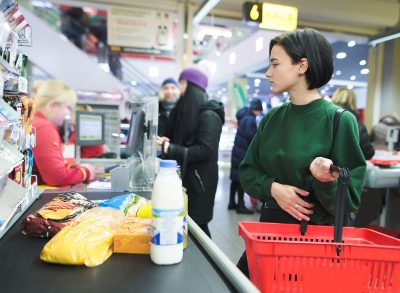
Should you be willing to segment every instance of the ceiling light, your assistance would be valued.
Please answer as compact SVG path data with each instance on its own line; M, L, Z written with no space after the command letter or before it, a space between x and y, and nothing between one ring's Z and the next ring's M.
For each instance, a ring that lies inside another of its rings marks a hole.
M136 86L138 84L136 80L132 80L130 83L132 86Z
M256 93L252 95L254 96L252 97L258 97L258 94Z
M367 64L366 60L361 60L359 63L360 66L363 66Z
M204 25L200 26L199 27L197 34L197 39L199 40L203 40L205 36L211 36L216 39L219 37L231 38L232 37L232 33L231 30L226 28L213 26L202 26Z
M255 48L256 52L258 52L262 51L264 42L264 38L263 37L259 37L256 39Z
M262 81L258 78L256 78L255 80L254 78L254 83L257 84L258 84Z
M343 59L347 57L347 54L344 52L340 52L336 54L336 58L339 59Z
M368 74L369 73L369 69L367 68L365 68L361 70L360 73L364 75Z
M354 47L356 44L357 43L353 40L352 40L347 43L348 47Z
M234 64L236 63L236 54L237 53L233 52L231 54L230 52L229 59L229 64L233 65Z
M255 93L257 93L258 94L260 90L257 88L256 90L255 88Z
M159 75L159 70L158 68L154 66L150 66L148 72L149 76L152 77L158 77Z
M335 73L335 75L339 76L343 73L339 70L337 70Z
M347 88L349 89L353 89L353 86L352 85L348 85Z
M353 74L350 78L350 80L354 81L356 78L355 74L354 76Z
M259 83L254 83L256 84L253 86L258 87L261 85Z

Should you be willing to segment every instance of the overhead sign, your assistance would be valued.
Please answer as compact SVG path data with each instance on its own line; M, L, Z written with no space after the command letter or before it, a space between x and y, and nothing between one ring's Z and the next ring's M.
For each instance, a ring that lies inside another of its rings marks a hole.
M108 45L115 51L164 56L173 56L174 41L173 34L174 28L171 13L161 11L119 6L109 6L107 17L108 39Z
M259 23L259 27L264 29L268 29L284 31L292 31L297 29L298 8L296 7L265 3L249 2L245 2L243 5L243 12L245 21L250 22Z

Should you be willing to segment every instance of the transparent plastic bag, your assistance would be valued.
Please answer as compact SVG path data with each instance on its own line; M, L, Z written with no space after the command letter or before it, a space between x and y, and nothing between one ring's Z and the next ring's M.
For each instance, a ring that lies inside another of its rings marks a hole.
M112 254L113 242L114 234L124 222L124 216L122 212L112 208L104 207L96 207L83 213L74 220L70 225L65 227L54 237L46 244L41 253L40 259L46 262L73 265L85 265L89 267L95 267L105 262Z

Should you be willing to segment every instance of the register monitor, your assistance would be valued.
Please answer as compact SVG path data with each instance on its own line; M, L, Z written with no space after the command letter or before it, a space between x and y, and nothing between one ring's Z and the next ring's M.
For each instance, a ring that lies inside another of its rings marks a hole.
M146 131L145 120L145 114L141 107L135 107L132 112L130 124L127 141L126 150L127 156L130 157L136 155L143 154L144 140L144 135Z
M76 145L82 146L86 146L99 145L105 144L105 128L104 115L103 113L89 112L78 111L76 114Z

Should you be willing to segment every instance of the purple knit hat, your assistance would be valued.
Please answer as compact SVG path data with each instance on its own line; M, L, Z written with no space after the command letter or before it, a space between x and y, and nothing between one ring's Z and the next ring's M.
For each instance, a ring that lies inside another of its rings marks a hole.
M197 69L193 68L187 68L182 71L179 77L179 81L184 80L185 80L192 83L196 85L205 91L206 91L208 84L208 78L204 73Z

